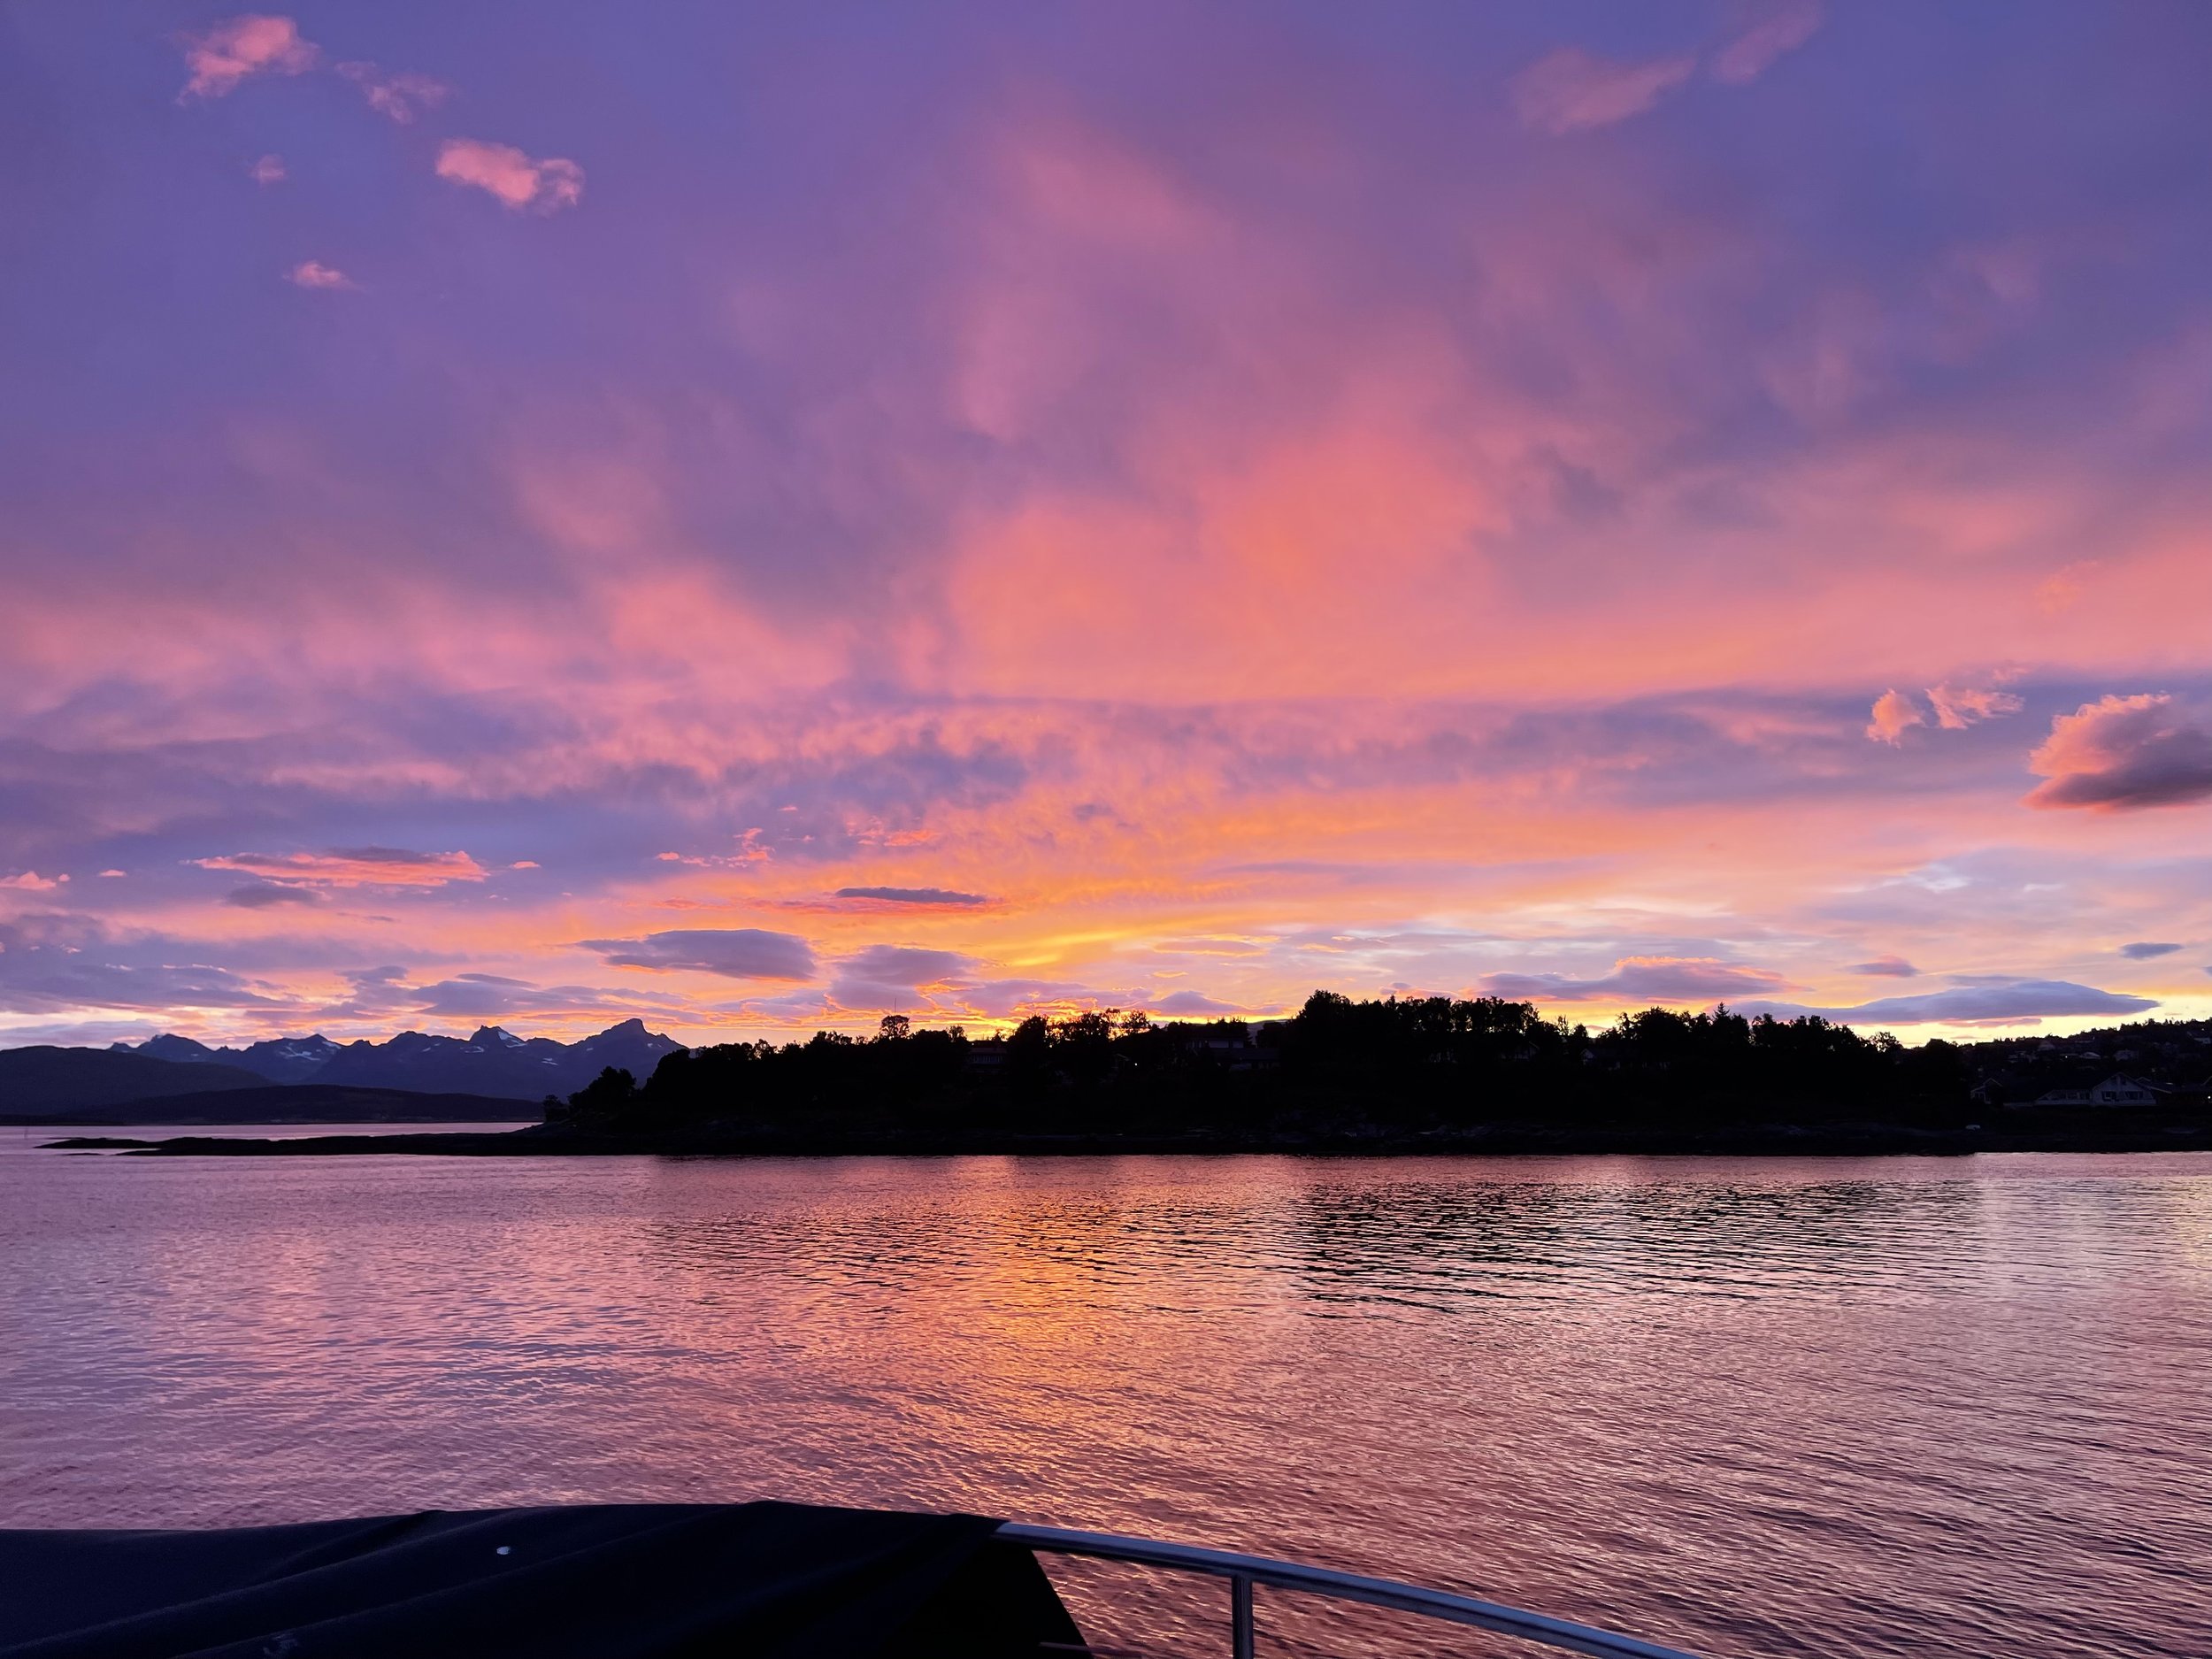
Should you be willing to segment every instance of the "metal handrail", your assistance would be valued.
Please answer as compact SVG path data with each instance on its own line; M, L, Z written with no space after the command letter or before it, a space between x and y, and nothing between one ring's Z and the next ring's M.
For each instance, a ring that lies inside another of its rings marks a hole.
M1695 1655L1632 1638L1497 1603L1395 1581L1259 1556L1141 1538L1009 1522L997 1528L995 1538L1034 1550L1193 1571L1228 1579L1232 1588L1232 1649L1233 1659L1253 1659L1253 1586L1263 1585L1402 1611L1515 1637L1539 1645L1604 1659L1695 1659Z

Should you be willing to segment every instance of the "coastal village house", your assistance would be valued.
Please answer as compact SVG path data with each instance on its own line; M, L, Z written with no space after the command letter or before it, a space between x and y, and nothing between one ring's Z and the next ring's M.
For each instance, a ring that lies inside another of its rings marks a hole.
M2092 1087L2085 1089L2054 1089L2038 1096L2034 1103L2039 1106L2086 1106L2116 1108L2148 1107L2156 1104L2164 1091L2123 1073L2116 1073Z

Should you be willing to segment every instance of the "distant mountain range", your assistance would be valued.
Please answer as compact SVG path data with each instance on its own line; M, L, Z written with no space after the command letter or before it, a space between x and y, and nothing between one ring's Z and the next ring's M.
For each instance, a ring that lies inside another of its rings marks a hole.
M241 1048L216 1048L167 1033L136 1045L118 1043L106 1050L43 1046L0 1051L0 1117L73 1112L195 1094L272 1089L336 1105L351 1098L365 1107L371 1095L349 1096L337 1091L403 1092L529 1103L576 1092L611 1065L645 1079L663 1056L685 1046L633 1018L575 1043L520 1038L496 1026L484 1026L466 1040L406 1032L380 1043L364 1040L342 1045L318 1035L266 1041Z

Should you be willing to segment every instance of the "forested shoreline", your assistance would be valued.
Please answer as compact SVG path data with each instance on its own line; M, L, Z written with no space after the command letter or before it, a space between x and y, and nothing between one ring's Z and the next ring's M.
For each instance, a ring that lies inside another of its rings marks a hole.
M1453 1137L1508 1126L1560 1133L1723 1132L1779 1121L1809 1126L1873 1122L1930 1132L1962 1128L1974 1111L1959 1050L1940 1041L1910 1048L1886 1033L1870 1039L1824 1020L1646 1010L1598 1030L1543 1017L1532 1004L1492 998L1358 1001L1319 990L1287 1021L1155 1024L1141 1013L1087 1012L1055 1021L1033 1017L1006 1035L975 1041L958 1027L919 1028L893 1015L872 1040L825 1032L803 1043L729 1043L666 1056L646 1080L613 1070L566 1101L547 1102L548 1125L570 1134L769 1140L1000 1137L1211 1141L1234 1144Z

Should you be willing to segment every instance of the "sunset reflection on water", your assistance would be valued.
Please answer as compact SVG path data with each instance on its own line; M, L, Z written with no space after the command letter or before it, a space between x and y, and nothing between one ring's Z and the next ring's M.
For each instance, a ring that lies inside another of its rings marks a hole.
M0 1159L5 1354L0 1360L0 1502L12 1525L204 1524L533 1501L788 1498L964 1509L1283 1554L1456 1587L1720 1654L2182 1654L2204 1625L2212 1341L2212 1156L1916 1160L763 1160L81 1159L13 1151ZM1082 1597L1098 1634L1188 1647L1173 1608ZM1376 1620L1302 1624L1276 1608L1274 1628L1348 1650L1391 1651Z

